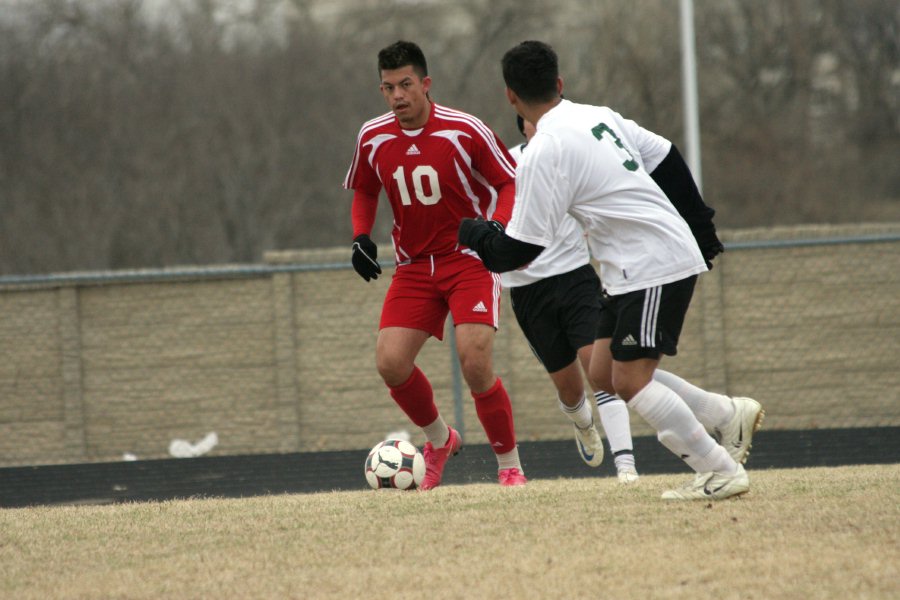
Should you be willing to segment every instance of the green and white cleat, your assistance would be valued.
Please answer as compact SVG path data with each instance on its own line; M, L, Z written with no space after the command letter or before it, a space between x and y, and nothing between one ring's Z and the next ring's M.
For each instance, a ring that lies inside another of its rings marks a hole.
M591 425L583 430L573 423L573 427L575 431L575 440L579 455L586 464L592 467L596 467L601 464L604 456L604 452L603 441L592 419Z
M665 500L721 500L742 495L749 491L749 478L743 466L739 462L737 471L731 475L715 472L699 474L689 483L680 488L664 492L661 497Z
M752 443L753 434L760 429L765 413L759 402L751 398L743 397L733 397L732 402L736 411L731 421L721 428L715 428L714 436L719 444L724 447L731 457L738 463L746 463Z

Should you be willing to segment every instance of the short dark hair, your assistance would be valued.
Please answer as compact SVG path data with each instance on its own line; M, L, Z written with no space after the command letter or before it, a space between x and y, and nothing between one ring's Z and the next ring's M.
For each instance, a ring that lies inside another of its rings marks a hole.
M412 66L414 70L421 79L428 75L426 58L420 47L414 43L408 41L400 40L378 51L378 62L379 76L383 70L394 70L406 66Z
M523 136L525 135L524 124L524 118L520 115L516 114L516 122L518 130Z
M559 75L558 58L552 47L544 42L536 41L525 41L506 52L502 59L502 69L504 81L507 87L526 103L538 103L550 101L557 97L557 83Z

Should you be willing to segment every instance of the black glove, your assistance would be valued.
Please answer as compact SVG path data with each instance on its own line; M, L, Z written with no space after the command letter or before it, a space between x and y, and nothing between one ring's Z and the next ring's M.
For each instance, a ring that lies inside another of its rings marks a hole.
M711 223L706 227L698 228L692 232L697 242L707 266L711 270L713 266L711 261L718 255L724 251L724 246L717 236L715 228Z
M378 278L382 271L377 261L377 247L367 234L360 234L354 238L352 248L352 264L357 273L367 282Z
M503 225L499 221L491 220L486 222L492 229L499 233L504 233L505 229Z
M458 230L458 239L460 243L474 250L478 251L481 242L487 237L494 233L503 232L502 225L494 221L489 222L480 217L475 219L471 218L463 218L460 223Z

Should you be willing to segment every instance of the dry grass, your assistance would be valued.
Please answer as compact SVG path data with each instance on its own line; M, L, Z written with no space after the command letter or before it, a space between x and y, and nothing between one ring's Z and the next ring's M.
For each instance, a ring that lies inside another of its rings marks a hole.
M900 594L900 496L900 464L851 467L751 472L753 491L742 499L715 503L665 503L658 499L661 490L681 483L687 476L644 476L637 488L620 488L612 478L533 481L523 489L502 489L493 484L443 487L428 493L358 491L226 500L193 500L108 506L52 507L0 510L0 598L521 598L897 598Z

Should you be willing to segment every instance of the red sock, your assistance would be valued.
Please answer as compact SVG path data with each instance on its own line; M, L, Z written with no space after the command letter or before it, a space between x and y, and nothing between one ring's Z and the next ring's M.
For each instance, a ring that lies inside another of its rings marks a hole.
M478 394L472 393L475 403L476 412L493 450L497 454L503 454L514 450L516 446L516 441L510 399L499 377L494 385L488 390Z
M434 402L432 386L424 374L418 367L414 366L413 372L405 382L395 387L388 386L393 399L416 426L423 427L434 422L439 416L438 410Z

